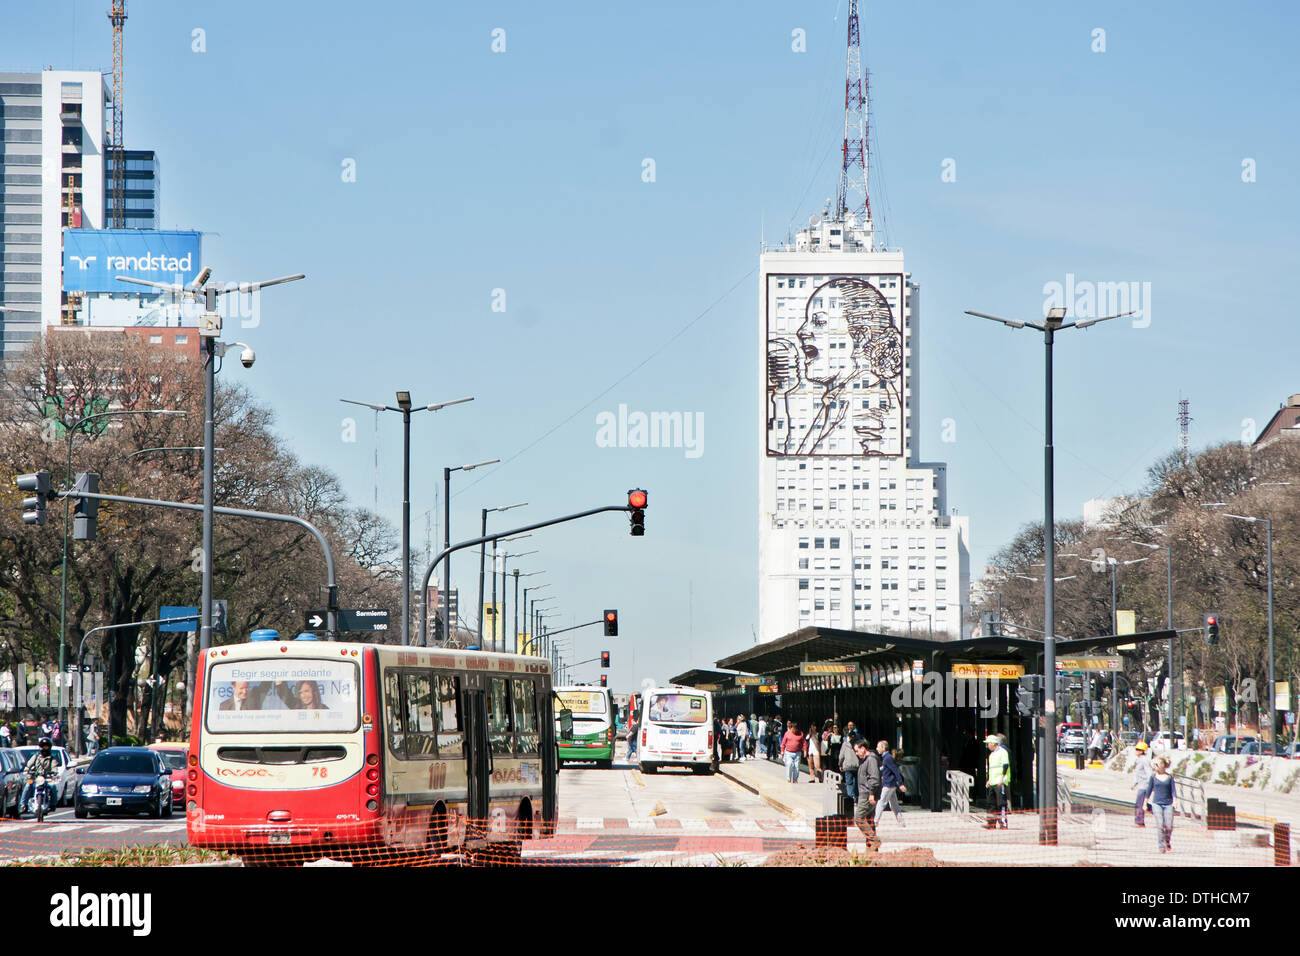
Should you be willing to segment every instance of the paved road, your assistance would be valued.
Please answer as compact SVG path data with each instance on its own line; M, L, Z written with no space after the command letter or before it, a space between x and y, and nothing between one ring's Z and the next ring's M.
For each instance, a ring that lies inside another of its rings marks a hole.
M612 769L602 770L590 764L566 764L558 777L560 818L642 820L654 818L669 820L776 820L785 816L756 796L719 775L697 775L685 768L667 768L653 774L644 774L621 758L616 758Z
M76 819L71 808L63 808L47 816L44 824L25 816L21 821L0 820L0 861L59 853L64 850L74 850L169 843L175 844L184 843L186 839L184 818L179 813L168 819L151 819L144 817L103 817L81 820Z

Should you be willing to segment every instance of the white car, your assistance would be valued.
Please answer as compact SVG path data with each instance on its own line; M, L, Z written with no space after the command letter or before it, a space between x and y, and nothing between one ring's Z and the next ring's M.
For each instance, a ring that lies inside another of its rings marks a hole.
M1155 734L1152 739L1149 746L1152 751L1166 750L1170 749L1170 736L1169 732L1162 731ZM1183 732L1174 732L1173 737L1173 749L1186 749L1186 743Z
M75 794L77 786L77 778L71 756L64 747L57 746L50 749L55 759L57 769L54 781L56 788L56 806L70 804ZM33 755L39 751L39 746L24 745L15 749L21 757L24 768Z

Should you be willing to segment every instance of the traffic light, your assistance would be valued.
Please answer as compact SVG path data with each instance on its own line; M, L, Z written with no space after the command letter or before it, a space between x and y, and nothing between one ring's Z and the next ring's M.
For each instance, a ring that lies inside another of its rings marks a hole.
M630 519L631 528L630 532L632 536L643 536L645 532L644 523L644 512L648 499L646 491L641 489L634 489L628 491L628 506L632 509Z
M1204 639L1206 644L1211 645L1217 645L1219 642L1219 628L1217 614L1206 614L1204 617Z
M612 637L618 636L618 625L617 610L611 609L604 610L604 635Z
M1042 688L1042 675L1030 674L1020 677L1017 693L1017 710L1020 716L1032 716L1039 708L1039 699Z
M607 678L605 675L601 675L600 680L600 687L607 687Z
M74 509L73 540L94 541L96 537L98 508L99 504L98 499L76 497L75 492L83 492L98 493L100 476L96 473L78 473L75 478L73 500Z
M610 668L610 651L602 651L600 655L601 668Z
M23 499L23 512L22 517L25 524L32 525L44 525L46 520L46 503L51 491L51 477L48 471L40 471L36 473L20 475L16 480L19 491L35 493Z

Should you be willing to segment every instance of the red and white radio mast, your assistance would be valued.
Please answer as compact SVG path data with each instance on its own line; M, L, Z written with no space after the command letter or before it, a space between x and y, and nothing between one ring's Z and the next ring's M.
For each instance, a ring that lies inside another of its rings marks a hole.
M848 212L855 213L861 223L870 222L871 217L867 183L867 83L862 71L857 0L849 0L843 152L836 210L836 219L843 220Z

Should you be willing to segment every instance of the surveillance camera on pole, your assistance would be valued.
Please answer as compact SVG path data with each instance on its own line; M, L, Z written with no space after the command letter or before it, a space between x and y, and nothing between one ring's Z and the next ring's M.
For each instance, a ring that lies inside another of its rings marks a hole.
M211 644L213 612L212 600L213 556L214 419L216 358L223 355L232 346L216 341L222 329L222 320L217 308L217 297L234 292L244 294L256 292L263 288L305 278L305 274L295 274L253 283L233 283L224 288L209 283L212 269L204 266L189 287L176 283L162 283L125 276L116 276L119 281L160 289L204 304L199 323L199 333L203 354L205 378L204 469L203 492L202 555L199 643L200 654L206 653ZM255 352L244 343L232 343L242 348L241 364L249 369L255 361ZM334 610L330 609L328 630L331 635L336 631Z

